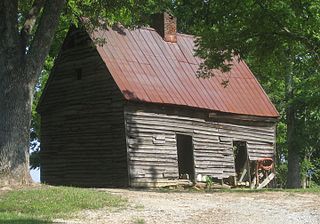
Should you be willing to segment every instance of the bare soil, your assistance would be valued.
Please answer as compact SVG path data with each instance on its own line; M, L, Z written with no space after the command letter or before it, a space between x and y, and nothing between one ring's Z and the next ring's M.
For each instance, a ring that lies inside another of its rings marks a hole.
M288 224L292 223L297 224L320 224L320 193L301 193L279 192L216 192L210 193L198 192L167 192L115 189L107 189L106 191L128 198L129 205L124 208L109 210L104 209L92 211L83 211L75 216L78 218L71 220L57 220L55 221L66 223L101 223L140 224L145 223L150 224L179 223L228 224L236 224L240 223L251 224Z

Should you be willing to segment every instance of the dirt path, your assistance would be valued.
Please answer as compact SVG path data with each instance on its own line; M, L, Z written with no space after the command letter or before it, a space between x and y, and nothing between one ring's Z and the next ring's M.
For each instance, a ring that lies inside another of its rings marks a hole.
M129 206L124 209L109 211L105 210L91 211L85 211L78 215L79 219L67 223L104 223L137 224L141 223L151 224L184 223L233 224L243 223L248 224L271 224L288 224L292 223L297 224L320 224L320 194L302 193L269 192L253 193L207 193L170 193L154 192L131 190L109 189L107 191L124 196L129 199Z

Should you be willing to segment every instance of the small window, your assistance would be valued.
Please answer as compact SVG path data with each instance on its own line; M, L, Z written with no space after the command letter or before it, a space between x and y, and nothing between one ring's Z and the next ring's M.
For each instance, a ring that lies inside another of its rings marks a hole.
M82 78L82 70L83 69L80 68L76 69L76 78L77 80L81 80Z

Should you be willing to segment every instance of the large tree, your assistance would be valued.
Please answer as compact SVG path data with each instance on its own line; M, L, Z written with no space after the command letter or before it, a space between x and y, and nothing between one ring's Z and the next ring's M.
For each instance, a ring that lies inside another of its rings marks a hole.
M139 24L141 16L150 12L150 9L159 7L162 4L156 4L156 1L140 0L135 1L129 0L110 1L105 0L0 0L0 47L0 185L5 184L25 184L31 181L29 173L29 158L28 154L29 146L29 136L32 104L35 86L43 68L44 63L48 55L59 26L69 26L71 22L77 24L80 17L89 17L93 25L98 25L101 19L105 20L110 24L117 20L122 21L126 25Z
M278 109L284 108L282 115L284 119L287 134L285 143L288 150L288 166L287 187L294 188L300 187L300 167L301 155L304 146L299 143L301 123L301 107L297 100L301 91L305 92L298 80L319 76L320 48L320 0L233 0L217 1L211 0L204 1L176 0L173 9L180 18L180 30L188 31L199 35L197 54L206 60L202 66L201 76L215 75L210 72L210 68L217 68L225 71L229 70L231 58L235 55L239 55L241 59L246 59L252 66L254 70L259 67L261 71L267 73L271 65L272 75L269 80L273 79L274 83L282 86L273 85L282 90L283 103Z
M30 182L29 171L28 149L32 99L34 86L41 71L45 59L49 51L58 23L60 14L65 4L65 0L49 1L35 1L30 8L29 12L24 15L19 13L19 2L16 0L4 0L0 2L0 72L0 143L0 172L2 184L22 183L26 183ZM40 12L42 15L39 20L36 31L33 29ZM18 23L22 19L24 23Z

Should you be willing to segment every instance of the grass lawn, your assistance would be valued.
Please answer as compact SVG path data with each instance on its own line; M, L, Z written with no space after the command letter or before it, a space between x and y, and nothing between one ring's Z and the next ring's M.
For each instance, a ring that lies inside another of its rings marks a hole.
M27 223L38 224L52 223L52 220L56 218L64 218L72 216L73 213L85 209L96 209L104 207L120 207L126 205L126 200L118 196L111 195L110 193L98 191L90 189L86 189L67 187L47 187L46 186L36 189L27 189L10 191L0 195L0 224L23 224Z

